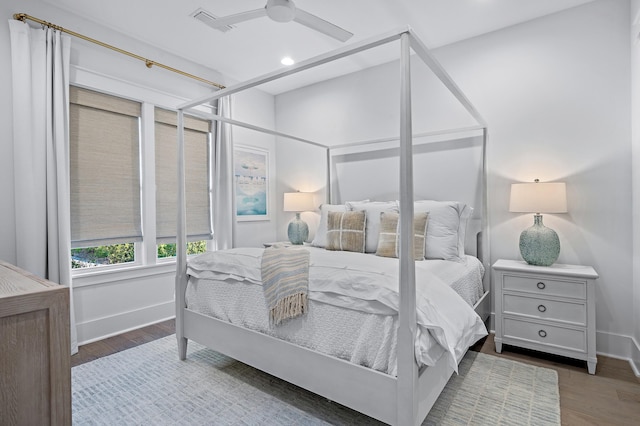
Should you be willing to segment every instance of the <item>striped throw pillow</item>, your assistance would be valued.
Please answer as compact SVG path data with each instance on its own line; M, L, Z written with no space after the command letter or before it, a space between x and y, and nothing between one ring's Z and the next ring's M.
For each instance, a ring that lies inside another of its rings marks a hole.
M386 257L399 257L399 214L394 212L381 212L380 230L376 255ZM413 232L414 236L414 260L424 260L425 250L425 237L427 226L428 216L428 212L419 212L414 214Z
M366 215L364 211L332 212L328 212L327 241L326 249L331 250L361 252L365 252L365 237Z

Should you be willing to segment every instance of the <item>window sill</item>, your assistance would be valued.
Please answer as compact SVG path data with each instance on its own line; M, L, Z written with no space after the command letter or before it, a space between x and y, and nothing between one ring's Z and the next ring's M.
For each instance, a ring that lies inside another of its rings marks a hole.
M148 277L158 275L175 274L176 266L175 260L160 262L154 265L135 265L124 267L77 272L72 272L72 285L77 288L87 286L95 285Z

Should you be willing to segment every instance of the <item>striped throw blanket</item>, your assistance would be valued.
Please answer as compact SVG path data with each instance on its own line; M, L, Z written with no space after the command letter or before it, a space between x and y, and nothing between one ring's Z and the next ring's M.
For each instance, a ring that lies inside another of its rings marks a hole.
M309 263L310 253L307 249L289 248L276 245L264 250L261 263L261 273L264 293L269 311L270 323L276 325L287 319L303 315L307 310L307 300L309 277Z

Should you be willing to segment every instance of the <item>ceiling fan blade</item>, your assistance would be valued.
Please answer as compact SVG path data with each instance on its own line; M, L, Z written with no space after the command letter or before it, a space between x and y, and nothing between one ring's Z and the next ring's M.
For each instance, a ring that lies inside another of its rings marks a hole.
M316 30L326 35L336 39L342 42L346 41L353 36L353 34L337 26L314 15L296 8L293 20L312 29Z
M207 25L220 30L226 26L242 22L261 17L266 16L266 9L264 8L254 10L217 18L213 20L207 20Z

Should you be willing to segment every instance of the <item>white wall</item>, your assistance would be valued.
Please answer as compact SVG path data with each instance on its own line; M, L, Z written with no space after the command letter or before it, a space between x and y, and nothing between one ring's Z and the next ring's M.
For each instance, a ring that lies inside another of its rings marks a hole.
M276 220L276 241L286 241L288 223L295 217L295 213L289 212L283 212L283 193L288 192L313 192L315 204L319 205L326 202L326 150L321 148L278 137L276 146L277 168L277 199L276 211L278 212ZM309 225L309 236L308 241L312 241L319 221L319 215L313 212L303 212L300 217Z
M629 1L601 0L592 3L435 50L435 55L489 123L489 204L492 262L500 258L519 259L518 234L532 223L532 216L508 213L509 186L514 181L563 181L567 183L569 214L544 216L545 224L559 232L562 248L558 262L592 265L600 275L597 286L597 310L598 352L627 358L631 356L631 339L638 328L634 326L633 301L631 217L631 115L629 43ZM339 142L385 137L397 127L398 93L389 86L398 81L394 65L384 65L375 69L276 96L277 130L324 142L335 140ZM458 122L446 113L449 102L441 102L442 91L424 91L438 108L414 100L414 127L418 132L439 122ZM280 168L279 181L290 183L308 177ZM288 155L288 148L278 147L278 163L301 161L301 156ZM362 195L372 192L363 178ZM324 175L310 186L323 185ZM311 165L316 160L309 155L303 159ZM426 120L435 113L438 120Z
M239 247L261 247L264 242L276 241L276 211L281 211L277 204L276 189L277 169L275 147L275 137L238 126L232 128L234 144L247 145L270 151L269 159L270 167L268 210L270 210L268 221L245 221L237 222L235 244ZM236 94L233 98L233 108L232 115L233 119L268 129L274 129L275 125L274 106L274 96L255 90L250 90Z
M630 18L632 24L630 37L631 41L631 49L632 119L632 179L633 190L632 194L633 216L633 285L634 289L633 306L634 317L633 318L635 342L632 346L632 357L635 366L636 374L640 375L640 117L640 38L640 0L632 0Z
M74 278L74 296L79 342L83 343L174 316L173 296L175 264L164 264L159 266L140 268L133 271L107 273ZM127 96L135 97L128 88L147 92L167 103L162 106L174 107L182 101L209 93L212 89L208 86L158 68L148 69L143 63L73 37L71 60L73 69L71 81ZM23 12L160 62L222 84L232 83L218 73L145 44L37 0L11 0L0 2L0 15L8 20L14 13ZM0 198L6 202L0 203L0 259L15 263L15 215L14 208L12 131L12 120L11 57L8 25L5 19L0 25L0 95L0 127L4 136L0 139ZM233 114L237 118L269 127L273 126L274 114L273 97L258 90L252 90L237 96L233 103ZM275 233L275 218L269 222L261 222L259 231L254 224L242 224L238 228L238 242L243 245L259 245L262 241L274 239ZM236 137L245 144L259 146L273 151L273 139L254 132L246 133L234 130Z

